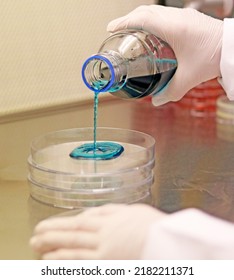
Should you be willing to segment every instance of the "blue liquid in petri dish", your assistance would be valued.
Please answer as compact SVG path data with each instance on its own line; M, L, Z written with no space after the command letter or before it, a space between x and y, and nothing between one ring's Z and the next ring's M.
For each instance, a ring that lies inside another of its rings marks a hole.
M120 144L113 142L97 142L95 145L95 149L94 147L94 143L86 143L76 148L72 151L70 155L72 158L79 159L90 159L103 160L107 160L112 159L117 157L123 152L124 148Z
M95 90L94 95L94 131L93 129L94 141L91 143L86 143L76 148L70 153L70 157L74 159L87 159L104 160L108 160L113 159L121 155L124 150L123 146L117 143L113 142L97 142L96 137L97 139L97 122L98 100L98 96L99 92Z

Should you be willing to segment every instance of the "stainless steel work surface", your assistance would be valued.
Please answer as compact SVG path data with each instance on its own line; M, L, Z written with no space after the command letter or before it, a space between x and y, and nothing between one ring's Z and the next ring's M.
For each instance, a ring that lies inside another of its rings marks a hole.
M183 111L177 106L172 104L155 109L147 99L138 101L119 101L100 103L98 126L107 126L128 128L145 132L153 136L156 141L156 149L155 182L152 188L152 205L164 211L169 213L190 207L196 207L223 219L234 221L234 206L233 202L234 194L234 128L222 125L217 125L214 117L195 118ZM37 258L28 246L28 241L35 225L42 219L55 215L60 215L67 211L42 204L30 198L27 180L27 156L31 139L36 136L52 130L64 129L76 126L76 121L72 121L76 115L75 110L72 114L73 118L66 112L62 114L62 123L57 117L45 116L41 120L37 119L28 121L16 122L14 127L11 123L0 126L2 163L0 169L0 259L33 259ZM14 134L17 127L22 133L16 142L17 136ZM92 103L89 108L92 117ZM7 156L11 156L11 161Z
M139 104L134 104L133 128L142 130L154 136L156 140L156 153L155 184L153 188L153 204L157 207L167 212L172 212L189 207L196 207L216 216L227 220L234 221L234 206L233 202L234 194L234 127L230 126L217 124L215 117L206 117L200 118L191 116L187 111L184 111L176 105L166 106L155 110L150 103L145 103L141 102L141 108Z

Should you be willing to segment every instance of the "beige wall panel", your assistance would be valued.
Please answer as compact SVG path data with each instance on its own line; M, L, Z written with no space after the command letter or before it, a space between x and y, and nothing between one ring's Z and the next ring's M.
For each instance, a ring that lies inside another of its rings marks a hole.
M0 120L8 115L15 114L31 110L62 105L70 104L91 98L92 95L84 85L81 79L81 68L83 63L86 58L97 51L101 43L108 35L106 31L106 26L110 20L125 14L141 4L150 4L154 2L149 0L101 0L97 1L89 0L42 0L38 1L30 0L0 0L0 114Z

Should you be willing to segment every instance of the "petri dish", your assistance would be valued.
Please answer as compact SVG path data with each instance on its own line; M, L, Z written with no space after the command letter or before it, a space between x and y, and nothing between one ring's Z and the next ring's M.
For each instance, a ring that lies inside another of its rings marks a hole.
M31 144L31 152L28 159L28 165L29 169L28 180L30 188L30 195L36 200L43 203L57 207L72 209L92 207L102 205L108 203L132 203L141 201L150 196L150 190L154 180L153 170L155 162L155 141L153 137L147 134L138 131L116 128L97 128L97 141L110 141L118 143L124 147L124 152L119 156L110 160L80 159L74 159L69 156L70 152L80 145L93 141L93 128L77 128L65 130L54 131L38 137L33 140Z
M234 101L230 101L226 96L221 96L217 101L217 110L216 114L217 130L217 135L219 139L230 142L234 142Z
M187 110L190 114L191 115L195 117L214 117L216 114L216 102L219 97L224 95L225 93L223 89L216 79L214 79L200 84L189 91L188 92L179 102L178 100L178 106L185 110Z
M223 124L234 125L234 101L230 101L226 96L221 96L217 101L217 105L216 120L219 124Z

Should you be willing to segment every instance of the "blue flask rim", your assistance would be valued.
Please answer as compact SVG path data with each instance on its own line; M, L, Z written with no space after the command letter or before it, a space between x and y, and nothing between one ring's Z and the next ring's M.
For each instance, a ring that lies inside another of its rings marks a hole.
M94 56L90 56L84 63L82 67L82 78L85 84L90 90L98 92L105 92L109 90L113 85L115 80L115 73L114 68L110 60L105 57L101 55L92 55ZM86 79L85 74L85 70L89 62L94 59L99 60L101 60L105 62L108 66L110 70L111 74L111 78L107 85L102 88L98 90L96 90L91 86L90 85Z

